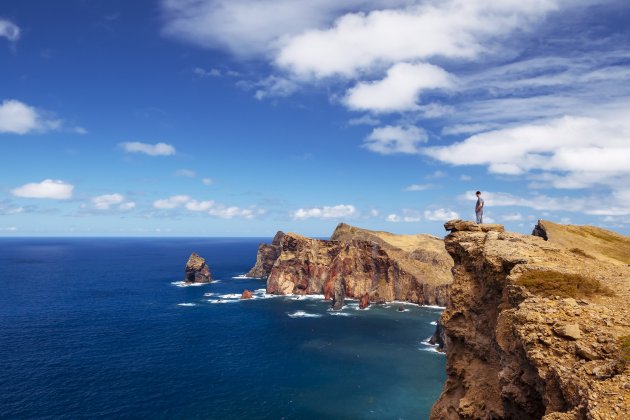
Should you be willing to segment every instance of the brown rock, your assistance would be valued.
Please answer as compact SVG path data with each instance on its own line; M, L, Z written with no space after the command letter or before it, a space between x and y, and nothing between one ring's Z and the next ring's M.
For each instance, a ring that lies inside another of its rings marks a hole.
M333 310L340 310L343 308L345 297L345 283L341 280L335 284L333 296L332 301L332 306Z
M445 250L443 241L430 235L399 235L356 228L346 224L340 224L332 235L331 240L321 240L308 238L292 233L285 234L281 242L281 252L274 264L267 282L267 294L323 294L327 300L333 298L335 286L343 280L346 297L359 298L367 293L375 301L401 300L419 304L445 305L448 301L448 291L452 277L451 270L452 260Z
M253 292L247 289L245 289L242 293L241 298L239 299L244 300L251 299L253 296Z
M205 259L201 257L197 254L193 252L190 256L186 265L185 272L185 277L184 281L190 283L209 283L212 279L209 267L206 263Z
M370 302L368 294L364 294L360 299L359 306L360 309L364 309L370 306Z
M488 232L493 231L500 232L504 232L504 226L499 224L479 224L469 221L465 221L458 219L454 219L456 220L451 220L445 223L444 226L447 231L456 232L460 231L463 232L465 231L470 232Z
M619 404L618 395L625 402L630 401L630 389L622 385L630 383L630 369L620 367L616 337L630 336L630 323L615 321L630 319L630 270L625 264L611 263L611 259L620 258L629 248L620 246L628 239L613 233L588 227L562 226L545 222L546 242L534 236L492 231L487 232L457 225L445 239L445 246L455 261L453 283L450 290L450 302L440 319L447 344L447 379L440 397L432 408L431 419L526 419L589 419L630 418L630 404ZM588 296L588 301L561 297L553 276L545 292L531 290L518 281L522 274L535 270L593 277L613 292ZM591 257L583 257L574 251L575 241L585 239L596 245L592 250L582 244L576 248L586 249ZM620 249L608 251L604 245L608 240Z
M566 325L562 325L554 327L554 332L560 336L566 338L573 340L579 340L581 337L580 327L576 324L568 324Z
M273 266L280 254L281 250L281 242L285 232L278 231L273 239L271 244L266 244L262 243L259 245L256 262L254 266L246 275L246 277L257 278L262 278L266 279L270 274Z

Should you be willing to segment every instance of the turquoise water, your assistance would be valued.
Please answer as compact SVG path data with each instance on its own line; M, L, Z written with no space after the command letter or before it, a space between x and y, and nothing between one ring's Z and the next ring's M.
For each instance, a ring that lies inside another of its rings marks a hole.
M360 311L354 301L339 316L328 311L329 303L316 298L267 297L259 290L252 301L235 300L231 294L264 288L264 281L234 278L253 264L259 239L0 239L0 361L0 418L84 418L107 417L196 418L341 419L426 418L445 381L445 358L422 343L432 332L440 310L407 305L402 313L395 304ZM179 287L174 283L182 278L185 261L192 250L207 258L217 283L196 287Z

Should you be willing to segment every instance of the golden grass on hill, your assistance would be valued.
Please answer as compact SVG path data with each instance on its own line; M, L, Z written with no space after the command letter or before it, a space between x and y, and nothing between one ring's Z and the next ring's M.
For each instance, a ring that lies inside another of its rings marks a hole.
M594 257L588 254L583 250L579 248L573 248L569 249L569 251L575 254L585 258L594 259Z
M595 295L605 295L609 296L613 294L611 290L602 284L599 280L581 275L564 273L556 271L546 271L539 270L526 272L519 278L516 283L524 286L532 293L547 297L554 296L578 298L587 297Z

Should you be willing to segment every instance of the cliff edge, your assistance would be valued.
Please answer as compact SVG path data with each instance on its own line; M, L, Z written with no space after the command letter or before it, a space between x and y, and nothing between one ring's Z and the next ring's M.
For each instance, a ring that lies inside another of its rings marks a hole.
M630 419L630 370L628 363L630 342L630 268L625 264L614 264L595 253L584 256L553 241L557 225L545 224L549 241L537 236L506 233L501 226L466 225L452 221L444 226L452 232L445 239L445 245L455 264L449 305L440 318L447 344L447 379L442 393L432 410L431 419ZM579 227L571 227L567 232L581 236Z
M330 240L311 239L294 233L288 233L280 240L280 252L273 264L267 280L267 294L323 294L326 299L347 297L368 300L376 303L397 300L420 304L445 306L448 301L448 289L452 280L451 270L453 261L446 251L442 240L430 235L396 235L389 233L362 229L345 224L339 224Z

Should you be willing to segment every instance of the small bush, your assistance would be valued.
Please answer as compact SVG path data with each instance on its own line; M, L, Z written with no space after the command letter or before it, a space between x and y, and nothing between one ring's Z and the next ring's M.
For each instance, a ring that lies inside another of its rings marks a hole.
M571 248L569 251L573 253L582 257L593 259L595 258L593 257L585 252L585 251L579 248Z
M619 338L618 342L620 347L619 354L619 359L621 363L624 367L630 364L630 335L626 335Z
M547 271L537 270L524 273L517 281L517 283L526 287L530 292L547 297L554 296L578 298L596 295L612 295L612 291L596 279L577 274L570 274L554 271Z

